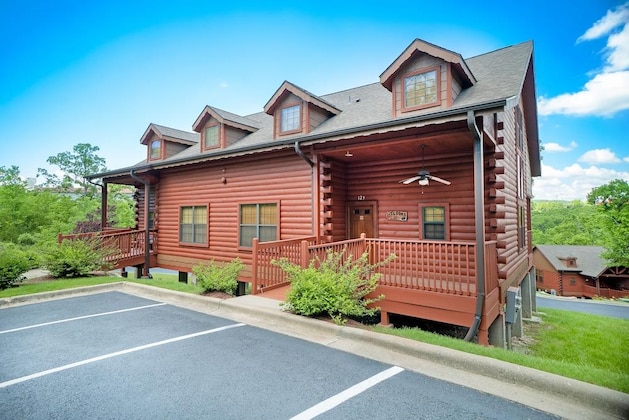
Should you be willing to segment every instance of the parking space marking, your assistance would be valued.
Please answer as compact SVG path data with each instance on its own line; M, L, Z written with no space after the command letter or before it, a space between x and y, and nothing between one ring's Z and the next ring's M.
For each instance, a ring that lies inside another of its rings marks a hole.
M291 420L302 420L311 419L330 410L353 397L358 395L363 392L379 383L392 377L405 370L399 366L394 366L373 376L337 394L321 402L293 417Z
M113 311L71 318L54 321L38 324L1 331L0 330L0 334L2 334L20 331L35 328L51 325L68 322L90 318L109 315L138 310L150 308L159 306L168 305L165 303L157 303L155 304L142 306Z
M233 328L244 326L247 324L240 323L225 326L173 338L128 349L92 358L50 369L0 383L0 389L5 388L23 382L41 377L62 371L92 363L127 354L148 349L159 346L185 340L222 331Z

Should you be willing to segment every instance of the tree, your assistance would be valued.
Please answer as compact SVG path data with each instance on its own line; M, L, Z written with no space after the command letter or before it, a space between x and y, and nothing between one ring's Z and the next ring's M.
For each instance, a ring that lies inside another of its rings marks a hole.
M64 174L64 178L60 180L59 185L64 188L69 188L76 184L80 185L83 190L84 195L92 195L96 193L96 187L87 180L88 175L106 171L105 159L95 154L100 150L98 146L93 146L88 143L79 143L73 147L73 151L60 153L47 159L48 163L58 166ZM55 177L44 170L40 169L37 174L44 176L49 183Z
M610 266L620 266L629 267L629 184L626 180L617 179L598 187L593 188L587 197L588 203L596 205L599 212L603 215L602 221L605 232L605 244L606 250L602 255L607 261Z
M533 201L531 214L533 243L538 244L571 245L604 245L603 241L605 234L601 223L602 215L597 210L595 206L576 200L571 202L557 201Z

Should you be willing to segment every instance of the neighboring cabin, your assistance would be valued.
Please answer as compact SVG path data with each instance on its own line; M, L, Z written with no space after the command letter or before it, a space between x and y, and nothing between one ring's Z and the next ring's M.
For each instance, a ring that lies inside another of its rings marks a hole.
M137 188L138 229L130 243L152 242L142 263L178 270L184 276L195 264L212 259L223 263L237 257L247 264L240 281L252 283L252 293L260 293L283 284L284 278L269 266L271 257L286 256L303 264L326 247L346 245L357 252L368 249L373 263L393 252L398 258L383 270L379 291L387 297L380 303L383 324L391 312L469 327L482 343L504 344L503 308L507 287L524 285L525 308L531 308L529 288L534 290L530 228L531 176L540 176L540 162L532 42L527 42L466 59L456 52L416 39L386 68L378 82L320 96L287 81L272 94L260 113L242 116L207 105L193 122L191 132L150 124L139 141L147 147L146 160L136 165L91 176L108 184L126 184ZM143 240L138 233L149 227Z
M604 247L592 246L555 245L536 245L533 251L533 259L536 270L536 288L541 290L561 296L571 296L589 298L597 297L614 298L629 297L629 270L625 267L609 267L601 256Z

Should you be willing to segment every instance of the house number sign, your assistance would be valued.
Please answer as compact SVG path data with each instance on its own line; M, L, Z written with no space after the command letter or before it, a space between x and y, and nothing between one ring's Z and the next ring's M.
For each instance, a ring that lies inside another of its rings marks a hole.
M408 219L408 212L404 211L387 211L386 216L387 220L392 221L399 221L406 222Z

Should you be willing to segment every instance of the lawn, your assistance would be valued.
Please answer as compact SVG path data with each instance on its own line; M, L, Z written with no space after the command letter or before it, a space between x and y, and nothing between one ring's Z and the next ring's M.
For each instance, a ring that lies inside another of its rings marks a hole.
M624 392L629 394L629 354L626 350L629 343L629 320L620 319L545 308L542 317L543 322L539 324L525 323L525 334L532 343L526 347L525 352L480 346L457 339L412 328L393 329L389 328L371 327L376 332L398 335L411 339L488 357L552 373ZM122 281L129 281L188 293L201 294L201 289L195 285L178 282L177 276L165 274L155 274L153 279L134 279L131 274L126 280L119 277L86 277L74 279L65 279L23 284L19 286L0 291L0 298L27 294Z

